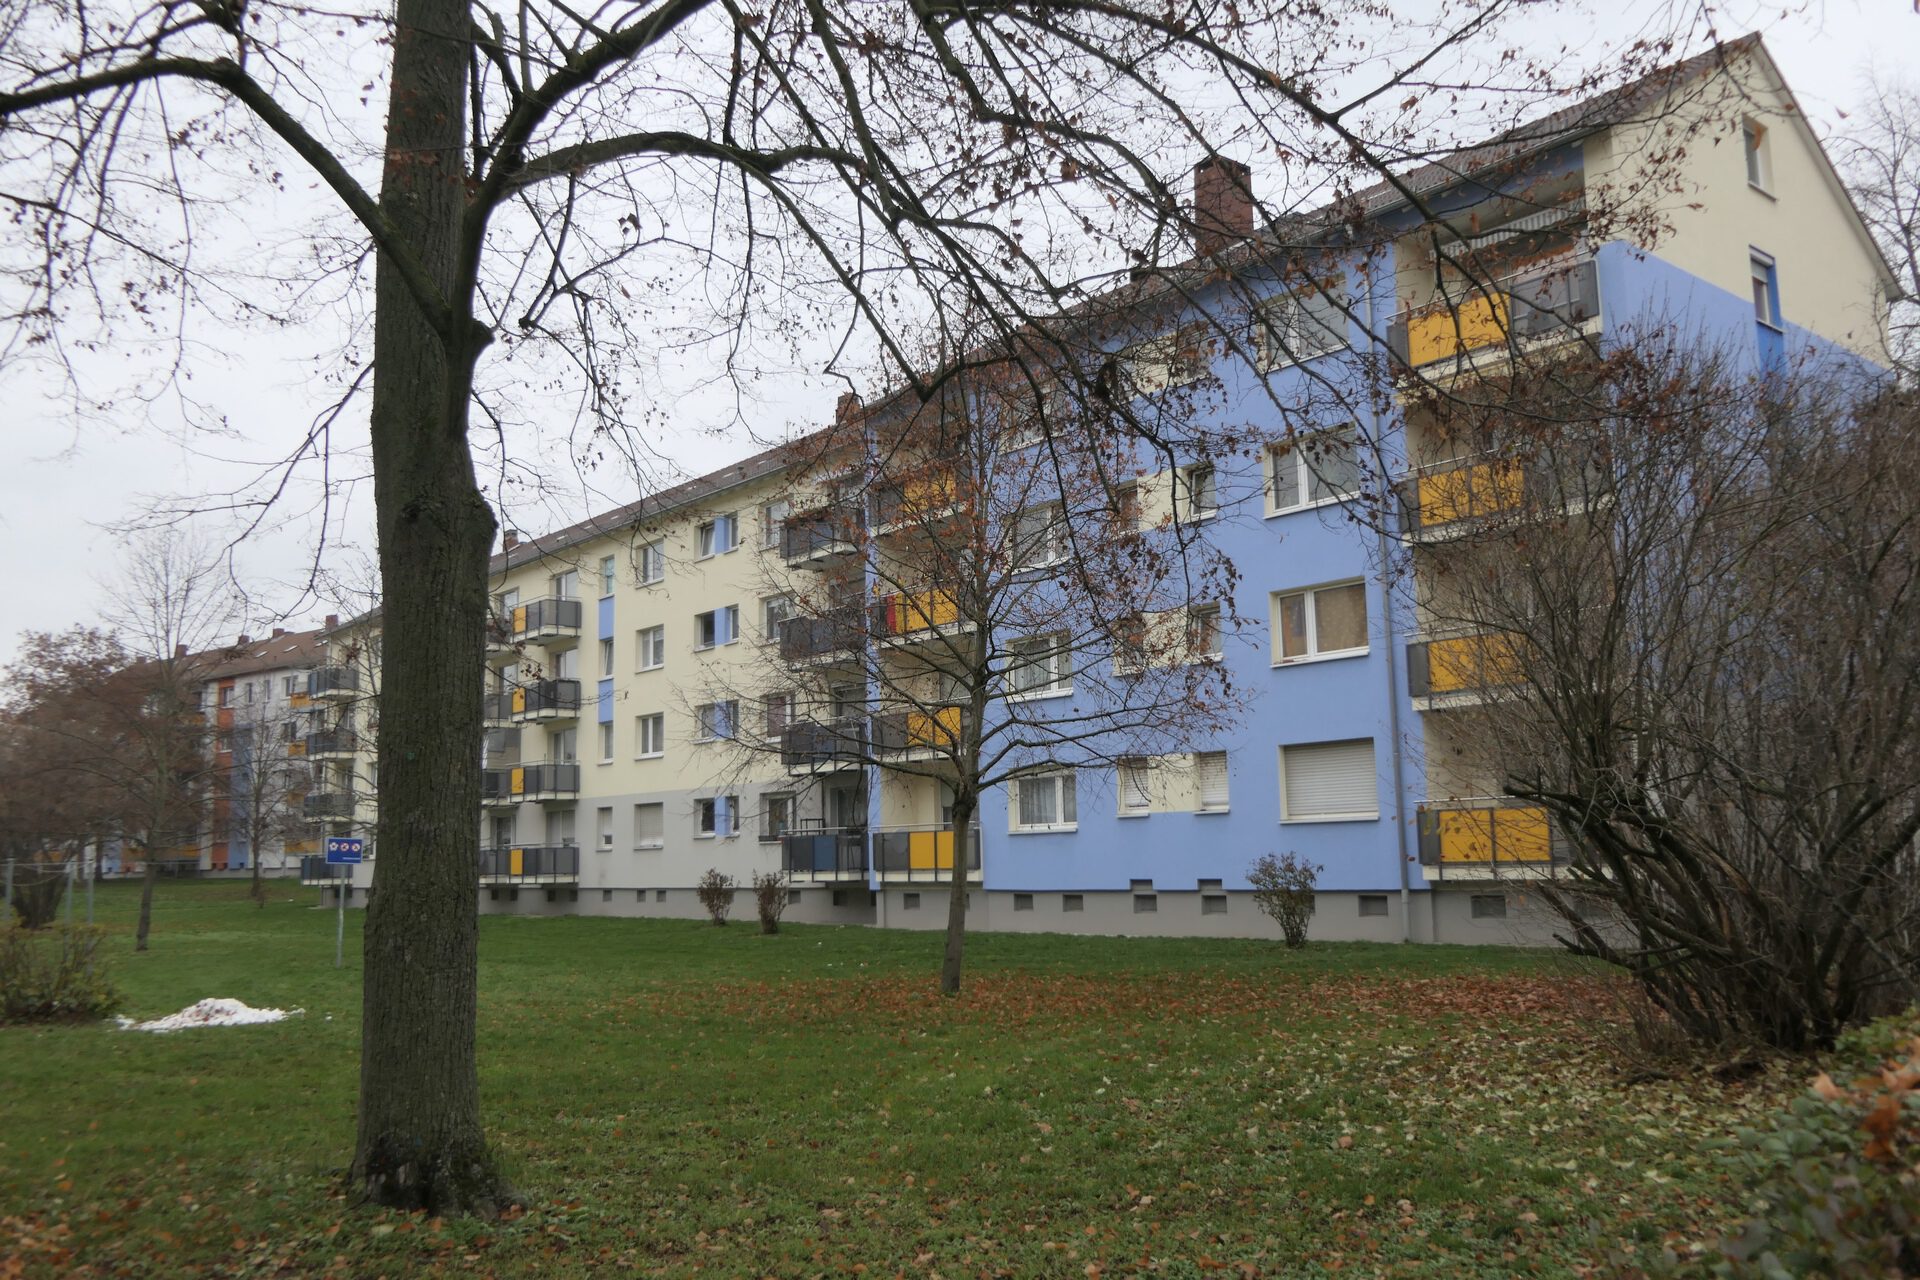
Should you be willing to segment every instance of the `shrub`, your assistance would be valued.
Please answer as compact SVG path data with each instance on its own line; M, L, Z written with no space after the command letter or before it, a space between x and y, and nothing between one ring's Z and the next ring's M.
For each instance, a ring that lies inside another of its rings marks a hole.
M68 885L68 858L64 853L44 852L13 862L10 902L26 929L39 929L51 924L56 919Z
M1252 864L1248 873L1257 907L1278 924L1287 947L1298 948L1306 944L1308 925L1314 910L1316 879L1323 867L1308 863L1290 852L1277 857L1270 853L1263 855Z
M1741 1280L1787 1276L1898 1277L1920 1273L1920 1080L1920 1021L1911 1013L1903 1020L1881 1022L1842 1037L1842 1084L1823 1071L1768 1131L1743 1130L1739 1137L1757 1177L1755 1214L1738 1232L1722 1240L1716 1274Z
M696 894L702 906L708 912L714 926L724 926L727 922L727 916L732 906L735 892L735 880L730 876L724 875L715 868L709 868L696 885Z
M783 870L760 874L755 874L752 881L756 907L762 934L778 934L781 917L789 901L787 874Z
M121 998L107 978L97 952L104 930L94 926L59 926L32 932L0 918L0 1023L102 1018L117 1008Z

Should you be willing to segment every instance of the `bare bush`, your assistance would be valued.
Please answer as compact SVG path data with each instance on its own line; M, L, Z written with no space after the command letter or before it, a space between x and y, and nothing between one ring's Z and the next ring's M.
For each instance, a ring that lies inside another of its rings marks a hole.
M723 874L716 868L709 868L696 884L696 895L715 926L724 926L733 904L736 888L733 877Z
M788 877L784 870L755 874L752 881L756 907L762 935L778 934L781 917L789 902Z
M1299 949L1306 944L1308 929L1315 905L1315 886L1322 867L1305 861L1291 851L1282 855L1264 854L1252 864L1248 873L1257 907L1280 927L1286 946Z

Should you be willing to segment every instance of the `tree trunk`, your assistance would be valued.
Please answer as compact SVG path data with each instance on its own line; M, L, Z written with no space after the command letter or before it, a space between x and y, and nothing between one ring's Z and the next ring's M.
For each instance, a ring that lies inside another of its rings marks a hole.
M251 850L251 878L250 895L258 907L264 908L265 894L260 865L260 852L256 841Z
M954 847L951 871L946 939L940 983L941 994L950 996L958 994L961 984L963 952L965 936L967 895L966 880L970 830L976 807L974 797L956 795L953 809Z
M136 953L148 950L148 938L150 933L152 904L158 874L157 863L153 850L149 847L145 850L146 856L143 875L142 890L136 936Z
M364 927L363 1027L358 1132L349 1188L356 1200L436 1214L493 1214L513 1200L486 1147L480 1119L475 1038L477 999L477 870L482 680L488 561L496 522L475 482L466 429L473 362L480 345L459 290L464 186L462 136L469 17L461 0L399 0L396 15L382 210L449 302L448 314L434 316L421 306L388 254L380 255L376 272L375 373L371 426L382 582L379 801L374 879Z

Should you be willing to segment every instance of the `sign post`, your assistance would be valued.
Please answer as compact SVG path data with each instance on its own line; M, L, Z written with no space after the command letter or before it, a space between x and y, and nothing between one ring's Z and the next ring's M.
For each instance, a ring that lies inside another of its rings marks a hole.
M362 862L364 843L361 838L328 837L325 842L325 858L328 866L345 866L349 868ZM338 910L336 934L336 968L343 967L344 915L347 895L351 886L351 870L343 876L344 883L336 887Z

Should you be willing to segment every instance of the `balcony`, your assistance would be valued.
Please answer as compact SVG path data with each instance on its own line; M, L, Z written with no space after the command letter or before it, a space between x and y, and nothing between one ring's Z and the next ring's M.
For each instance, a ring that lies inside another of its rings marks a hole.
M490 613L486 621L485 634L485 648L488 656L499 656L514 652L517 646L513 631L513 620L511 615L503 613Z
M824 665L843 660L858 649L863 638L860 615L857 607L839 608L817 617L802 616L782 619L780 631L780 652L782 659L793 666Z
M1409 312L1389 325L1388 344L1394 355L1411 369L1485 350L1504 350L1510 340L1516 343L1545 340L1584 331L1583 325L1601 315L1596 267L1591 257L1585 257L1542 269L1534 269L1490 282L1485 290L1463 280L1455 286L1462 299L1454 304L1444 302Z
M803 832L790 832L782 836L782 866L787 873L797 878L819 881L852 880L866 882L869 868L867 838L864 832L848 830L815 830Z
M1518 649L1520 637L1507 633L1464 635L1410 642L1407 647L1408 692L1417 710L1428 711L1480 703L1496 691L1512 689L1525 679Z
M509 806L520 802L524 797L514 785L513 775L517 772L517 767L498 767L482 769L482 805L492 807Z
M478 862L479 882L483 885L555 884L576 884L579 876L579 848L574 845L486 847L480 850Z
M971 624L961 620L956 597L948 590L935 589L919 592L891 594L881 597L872 607L872 625L874 634L884 640L896 643L917 641L972 630Z
M328 863L323 855L302 855L299 861L299 882L303 885L324 885L350 883L353 869L352 865Z
M516 799L530 801L572 800L577 798L580 790L581 771L578 763L549 761L513 766L508 769L508 790Z
M859 553L861 535L865 527L864 514L858 506L851 504L838 504L787 518L783 526L781 544L784 561L789 568L825 569Z
M874 748L877 755L911 759L923 759L953 752L960 739L963 709L958 706L939 707L931 712L912 710L881 715L874 719Z
M309 698L319 700L348 700L358 697L361 691L360 671L349 667L324 667L309 672L307 678L307 691Z
M1420 862L1427 880L1485 880L1516 877L1535 878L1551 874L1556 863L1565 862L1565 842L1553 826L1545 809L1502 798L1478 798L1421 806L1418 817L1418 845Z
M955 852L955 834L950 825L883 828L872 832L872 855L881 879L890 881L945 881L952 877ZM978 879L981 865L979 828L976 823L970 829L969 847L964 871L966 879Z
M506 722L516 724L534 722L556 723L577 720L581 706L581 681L574 679L550 679L536 681L495 696L503 700L504 717Z
M514 606L507 614L508 631L513 643L538 642L552 648L565 648L578 641L582 630L583 606L579 599L549 597Z
M1605 501L1611 487L1599 464L1591 459L1569 458L1562 463L1542 454L1522 459L1488 453L1426 466L1399 484L1403 529L1416 542L1437 542L1467 536L1501 520L1510 521L1544 515L1570 515L1584 512Z
M354 817L356 797L351 790L314 791L302 797L301 808L303 817L324 820L345 820Z
M877 536L903 529L936 527L959 510L959 486L957 473L950 468L937 468L878 490L875 499L875 532Z
M808 721L789 724L781 735L782 759L789 774L807 774L858 768L865 758L868 734L866 723L859 718L846 718L823 723Z
M329 759L352 758L358 751L357 735L349 730L320 731L307 734L304 741L304 754L311 759Z

